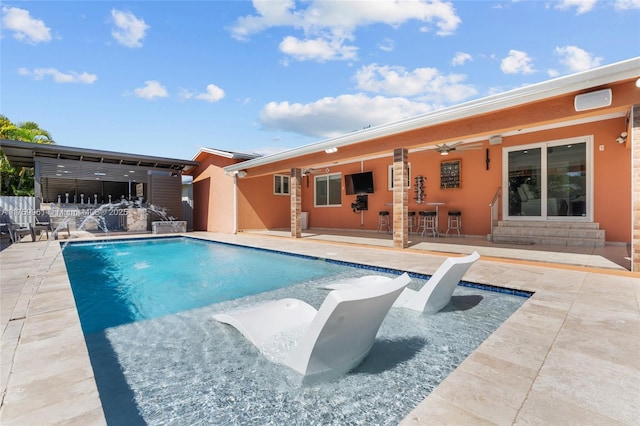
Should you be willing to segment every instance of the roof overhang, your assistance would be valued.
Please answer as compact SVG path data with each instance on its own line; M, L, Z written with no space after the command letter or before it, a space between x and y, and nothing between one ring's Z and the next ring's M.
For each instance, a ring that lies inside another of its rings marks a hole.
M192 159L193 161L197 161L204 154L209 154L214 155L225 158L231 159L246 160L250 160L261 156L258 154L251 154L236 152L214 149L213 148L201 147Z
M186 171L198 166L199 162L193 161L123 153L63 146L54 144L39 144L35 143L0 139L0 147L7 157L11 165L18 167L34 167L37 158L75 162L86 164L92 164L119 165L171 171Z
M599 88L614 83L640 77L640 57L610 65L535 84L446 108L429 113L335 137L278 153L257 158L225 167L225 172L230 173L262 166L307 155L357 144L384 137L445 123L458 121L540 101L576 93L582 93L595 88Z

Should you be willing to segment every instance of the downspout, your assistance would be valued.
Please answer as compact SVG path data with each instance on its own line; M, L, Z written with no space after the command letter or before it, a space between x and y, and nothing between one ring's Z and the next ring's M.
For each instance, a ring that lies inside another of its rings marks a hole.
M233 203L234 208L233 209L233 233L235 236L238 232L238 198L237 194L238 190L238 176L236 172L233 176L234 180Z
M238 175L242 172L237 171L233 171L229 172L227 171L224 173L228 176L233 177L233 227L232 233L235 235L238 233L238 178L242 176L242 177L246 175L246 171L240 176Z

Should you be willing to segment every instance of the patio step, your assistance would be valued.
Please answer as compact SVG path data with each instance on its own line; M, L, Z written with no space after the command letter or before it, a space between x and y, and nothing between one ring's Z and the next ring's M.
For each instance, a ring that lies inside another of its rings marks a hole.
M524 244L534 244L581 247L604 247L605 243L605 230L599 229L599 223L591 222L519 221L500 221L494 229L493 238L493 242Z

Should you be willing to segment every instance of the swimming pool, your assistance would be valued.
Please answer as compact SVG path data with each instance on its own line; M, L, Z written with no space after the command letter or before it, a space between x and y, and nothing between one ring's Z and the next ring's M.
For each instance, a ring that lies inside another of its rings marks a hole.
M298 261L320 263L322 267L339 268L336 275L312 277L284 287L275 286L267 291L203 305L194 309L126 323L85 334L106 418L111 424L396 424L433 390L450 372L524 302L524 298L473 288L457 287L451 305L436 315L427 316L403 309L392 309L383 324L370 354L359 367L337 380L309 387L300 387L286 368L268 361L236 331L211 319L214 313L284 297L300 298L318 308L328 293L318 287L341 276L359 276L371 274L371 270L337 265L327 262L269 253L281 258L268 262L273 269L295 269ZM262 251L204 242L226 249L239 249L251 257ZM112 267L113 272L132 268L130 263ZM425 280L414 279L410 287L419 288ZM94 266L85 258L81 272ZM114 257L141 259L136 253ZM276 260L284 261L285 267L276 267ZM185 269L194 269L183 263Z
M84 332L89 333L136 321L154 318L273 289L284 287L322 277L351 276L359 271L331 262L322 262L306 257L285 256L275 252L210 242L181 237L123 240L95 243L71 243L65 249L63 254Z

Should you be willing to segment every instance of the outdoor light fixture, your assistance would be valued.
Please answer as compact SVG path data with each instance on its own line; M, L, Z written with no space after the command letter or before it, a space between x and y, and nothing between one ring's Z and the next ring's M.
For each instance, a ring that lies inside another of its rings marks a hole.
M442 150L440 153L441 156L444 156L449 155L449 150Z
M244 178L247 174L248 173L244 170L239 170L241 171L237 171L236 176L239 178Z
M628 132L622 132L618 138L617 137L616 141L618 144L622 144L626 142L628 134L626 133Z
M502 136L498 135L494 135L496 136L491 136L489 139L489 144L492 145L497 145L502 143Z
M334 153L338 151L337 147L333 147L325 149L325 152L328 154Z

